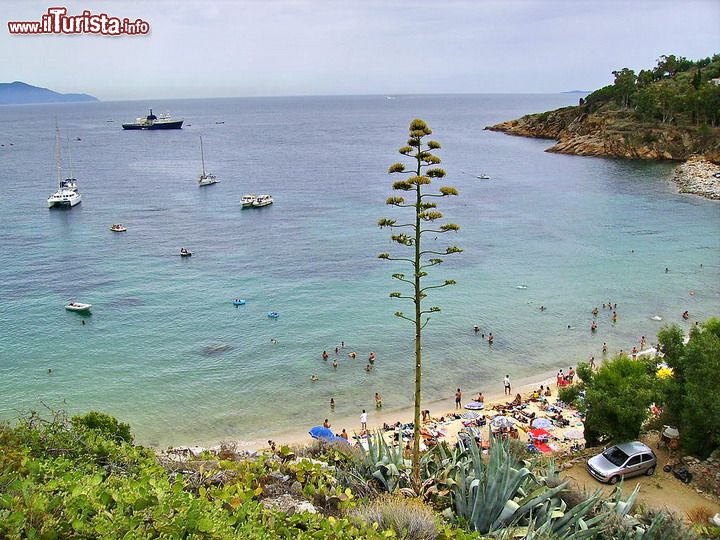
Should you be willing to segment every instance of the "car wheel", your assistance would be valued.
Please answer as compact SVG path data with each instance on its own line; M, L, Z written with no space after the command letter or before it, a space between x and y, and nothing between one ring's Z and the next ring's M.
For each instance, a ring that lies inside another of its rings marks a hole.
M671 472L672 470L672 466L670 465L665 465L663 468L664 471L667 472Z
M608 482L610 485L614 485L618 483L619 478L618 476L614 476L610 478Z
M655 470L655 466L651 466L653 467L648 468L645 473L647 476L651 476L654 474Z

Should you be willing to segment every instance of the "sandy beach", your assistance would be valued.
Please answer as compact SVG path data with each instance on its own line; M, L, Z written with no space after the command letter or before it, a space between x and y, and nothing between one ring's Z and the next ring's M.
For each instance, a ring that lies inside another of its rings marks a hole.
M555 371L526 377L512 382L511 395L507 396L502 392L503 383L502 379L488 383L492 390L481 388L461 388L463 395L462 402L463 406L482 390L485 399L486 409L480 412L489 416L493 416L492 406L503 405L513 400L515 394L519 393L525 397L541 385L551 387L552 392L551 403L557 398ZM325 418L329 419L333 432L340 433L344 428L351 437L361 432L360 419L361 409L354 415L340 414L333 413L328 406L327 411L318 415L315 422L278 436L268 437L278 445L298 445L309 444L312 440L308 432L311 427L322 424ZM366 410L368 414L368 430L372 432L382 428L384 424L409 423L413 421L414 410L412 405L400 408L387 407L377 408L371 403ZM449 388L447 399L423 402L422 409L429 410L432 418L438 418L455 412L454 388ZM224 441L235 445L240 450L259 451L268 449L267 439L263 441ZM458 432L463 426L461 420L451 420L441 426L448 440L455 440ZM467 412L464 408L458 412L462 413Z

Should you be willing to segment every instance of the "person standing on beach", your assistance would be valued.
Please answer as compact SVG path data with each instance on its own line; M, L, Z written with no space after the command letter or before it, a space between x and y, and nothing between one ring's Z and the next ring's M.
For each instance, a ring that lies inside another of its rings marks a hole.
M511 384L509 376L509 374L505 374L507 375L504 378L504 385L505 395L511 395Z
M457 410L461 409L461 407L462 393L460 388L457 388L455 395L455 409Z
M361 430L366 431L367 429L367 422L368 414L367 416L366 410L363 409L360 418L361 426Z

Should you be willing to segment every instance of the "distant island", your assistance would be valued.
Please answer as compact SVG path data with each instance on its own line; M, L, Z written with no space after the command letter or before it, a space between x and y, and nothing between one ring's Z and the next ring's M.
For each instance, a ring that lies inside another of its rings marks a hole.
M86 94L73 93L69 94L62 94L46 88L36 87L20 81L15 81L11 83L0 83L0 105L23 104L58 103L79 102L94 102L99 101L97 98Z
M694 154L713 162L720 163L720 53L710 57L696 61L672 55L660 57L655 68L641 71L637 74L629 68L613 71L614 82L579 99L579 105L536 114L531 114L484 128L513 135L554 139L558 142L547 151L568 154L654 160L660 159L684 161Z

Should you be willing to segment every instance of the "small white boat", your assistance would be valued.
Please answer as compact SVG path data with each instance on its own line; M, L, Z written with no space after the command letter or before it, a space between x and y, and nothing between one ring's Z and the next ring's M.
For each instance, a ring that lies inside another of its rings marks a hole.
M490 179L490 176L486 174L482 174L477 176L478 179L484 179L482 180Z
M261 207L273 204L274 201L271 195L265 194L267 195L262 195L258 196L256 200L253 202L253 206L256 207Z
M65 307L66 310L71 311L89 313L93 305L83 303L73 302L69 302Z
M193 253L185 248L181 248L179 253L181 257L191 257Z
M126 232L127 230L127 228L120 224L113 224L112 226L111 224L110 230L114 232Z
M202 138L200 136L201 155L202 165L202 173L198 180L198 184L200 187L214 184L219 181L215 175L205 171L204 154Z
M241 199L241 203L243 208L248 208L252 207L257 199L257 195L253 194L245 194Z

